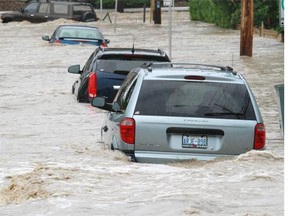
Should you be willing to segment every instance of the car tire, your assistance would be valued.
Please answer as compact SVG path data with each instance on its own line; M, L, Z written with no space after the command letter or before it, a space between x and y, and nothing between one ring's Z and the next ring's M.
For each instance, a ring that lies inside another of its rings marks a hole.
M82 16L82 22L90 22L97 21L97 19L93 13L89 12L85 12Z

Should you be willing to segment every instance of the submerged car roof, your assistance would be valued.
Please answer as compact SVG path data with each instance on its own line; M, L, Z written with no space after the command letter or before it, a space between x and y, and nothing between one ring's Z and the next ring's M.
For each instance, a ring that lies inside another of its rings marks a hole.
M147 55L156 56L154 55L161 56L166 56L168 57L166 53L163 50L159 49L146 49L122 48L100 48L104 55L105 54L134 54L139 55L144 54L142 55Z
M76 28L87 28L100 29L98 27L83 25L76 25L66 24L64 25L60 25L57 27L62 28L68 27L71 28L69 27Z
M43 1L39 0L41 1L37 0L31 0L33 1L29 1L29 3L32 2L47 2L54 3L73 5L77 4L77 5L81 4L82 5L92 5L91 3L78 1L65 1L61 0L63 1L51 0L45 0L47 1L43 0L45 1L41 0Z

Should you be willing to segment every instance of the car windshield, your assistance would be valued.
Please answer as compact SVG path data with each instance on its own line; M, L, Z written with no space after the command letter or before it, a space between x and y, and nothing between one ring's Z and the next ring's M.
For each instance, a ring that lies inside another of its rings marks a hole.
M245 85L241 84L222 83L210 82L173 81L145 80L142 86L135 110L135 114L140 115L174 116L193 117L207 118L242 119L254 120L256 119L250 97Z
M81 38L90 39L99 40L103 40L103 38L99 32L100 31L98 31L94 29L87 28L62 28L59 33L59 38Z
M134 68L143 65L144 63L155 62L160 62L158 61L165 62L169 61L165 58L161 56L155 56L135 55L126 55L120 54L122 55L106 55L102 56L98 61L97 59L97 70L116 73L127 72L128 72Z

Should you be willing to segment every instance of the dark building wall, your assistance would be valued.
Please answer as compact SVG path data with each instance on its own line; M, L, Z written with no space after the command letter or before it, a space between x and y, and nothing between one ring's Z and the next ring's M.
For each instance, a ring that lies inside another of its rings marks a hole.
M18 10L25 5L25 4L27 0L0 0L0 11L9 11Z

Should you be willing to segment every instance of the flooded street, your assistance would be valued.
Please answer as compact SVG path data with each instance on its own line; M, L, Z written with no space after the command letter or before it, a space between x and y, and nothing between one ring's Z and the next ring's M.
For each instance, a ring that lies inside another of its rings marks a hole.
M189 215L214 216L284 216L284 142L281 135L276 92L274 86L284 82L284 44L274 39L254 36L253 57L240 57L240 31L221 29L211 24L189 21L189 12L173 12L172 37L172 62L182 62L229 65L246 77L259 104L266 127L266 151L252 151L234 158L211 161L187 161L182 163L164 164L143 164L129 162L122 153L110 150L101 143L100 129L105 113L87 104L77 103L71 92L71 87L77 76L66 72L70 65L79 64L83 66L95 47L91 46L52 46L41 39L42 34L51 34L58 25L65 23L84 24L65 20L60 20L39 24L31 24L27 22L0 24L0 179L0 216L28 215L39 216L45 215L62 216L96 215L107 216L138 215L184 216ZM111 40L110 47L132 47L133 39L135 48L160 48L169 54L168 29L168 13L163 12L162 17L162 25L155 25L149 22L149 13L144 24L142 13L118 13L117 28L107 20L87 24L99 27L103 32L106 38ZM114 21L113 12L110 17Z

